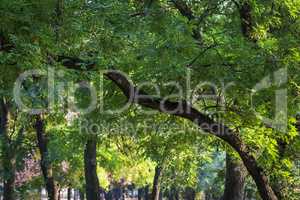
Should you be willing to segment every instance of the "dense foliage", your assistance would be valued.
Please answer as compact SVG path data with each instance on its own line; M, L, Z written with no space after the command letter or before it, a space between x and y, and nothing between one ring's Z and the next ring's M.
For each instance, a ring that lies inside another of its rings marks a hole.
M0 95L1 99L0 156L0 179L3 183L5 200L38 198L30 196L34 191L46 188L50 199L58 199L50 195L51 189L73 188L85 194L88 200L100 196L89 197L96 191L108 191L114 188L137 188L145 193L152 189L151 199L156 200L156 193L172 199L201 199L205 193L206 199L224 199L237 200L241 197L226 197L228 186L234 190L234 180L230 180L230 166L240 171L241 190L245 198L273 200L280 199L297 200L300 195L300 48L300 0L294 0L130 0L116 1L112 0L0 0ZM205 121L218 127L205 128ZM191 108L192 114L181 111ZM132 83L131 97L127 92ZM174 102L178 102L179 107L174 108ZM220 127L230 131L220 132ZM97 184L95 190L89 186ZM113 70L118 70L118 75L114 74Z

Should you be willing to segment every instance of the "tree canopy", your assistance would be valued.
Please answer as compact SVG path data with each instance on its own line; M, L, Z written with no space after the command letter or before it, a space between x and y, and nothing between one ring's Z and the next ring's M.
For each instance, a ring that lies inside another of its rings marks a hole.
M169 0L101 0L0 0L0 111L1 116L0 137L0 180L3 184L3 200L39 198L31 196L32 191L46 188L48 200L59 200L62 189L74 189L88 200L104 199L121 199L125 192L137 188L139 199L207 199L239 200L243 199L286 200L298 199L300 194L300 142L299 138L300 128L300 0Z

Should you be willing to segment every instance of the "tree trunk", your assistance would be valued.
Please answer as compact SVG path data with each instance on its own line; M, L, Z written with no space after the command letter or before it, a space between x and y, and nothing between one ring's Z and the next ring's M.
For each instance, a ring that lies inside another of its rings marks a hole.
M144 188L138 188L138 200L142 200L142 196L143 197L145 191Z
M268 178L265 174L263 170L258 164L256 160L245 145L238 136L239 135L231 134L227 134L218 136L219 137L230 144L238 153L243 161L244 164L250 174L254 180L258 189L259 193L263 200L278 200L273 190L270 185Z
M4 153L3 151L3 170L5 174L4 177L3 200L15 200L14 196L14 192L15 174L15 156L10 152L6 152L9 151L9 148L4 148L6 149Z
M244 197L245 181L247 174L246 170L242 162L234 158L227 153L226 156L226 171L225 184L225 188L223 198L223 200L243 200Z
M145 200L149 200L149 185L148 185L146 186L145 187L145 194L144 198Z
M56 199L61 200L61 189L58 189L58 198Z
M3 189L3 200L14 200L14 193L15 171L15 155L14 151L11 147L11 141L8 135L8 119L9 115L8 106L3 97L0 101L1 105L1 120L0 135L3 144L1 145L2 149L2 160L4 175L3 180L4 178Z
M160 194L160 182L162 171L162 167L158 165L157 165L155 169L155 173L153 183L152 193L151 196L151 200L159 200Z
M86 194L87 200L97 200L100 198L99 187L99 182L97 174L96 152L96 150L97 142L96 137L92 137L94 138L89 138L86 144L84 154L84 161L86 188Z
M40 164L43 176L45 183L48 196L48 200L56 200L58 199L57 190L53 176L53 173L51 163L49 162L48 145L48 141L47 136L45 132L45 125L43 120L41 116L37 114L36 119L35 127L37 136L38 143L38 147L41 155L41 159Z
M68 187L67 192L67 200L71 200L72 190L70 187Z
M242 33L244 37L253 41L254 43L255 41L255 39L251 37L251 35L253 31L253 20L252 13L251 15L252 9L250 3L247 1L246 1L242 3L243 4L239 6L239 11L241 23L241 27Z
M195 200L195 198L196 194L194 189L190 187L187 187L184 192L184 199L187 200Z

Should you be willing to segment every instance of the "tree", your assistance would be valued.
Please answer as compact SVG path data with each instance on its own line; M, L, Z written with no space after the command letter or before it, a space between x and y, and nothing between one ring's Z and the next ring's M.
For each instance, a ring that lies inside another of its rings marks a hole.
M66 126L68 120L62 120L68 112L66 106L77 102L68 99L66 85L61 84L63 79L67 82L77 83L87 80L93 85L101 85L100 100L104 95L106 103L101 110L101 102L96 104L97 109L90 116L80 113L80 117L86 119L95 119L99 125L104 115L107 123L115 122L120 115L110 115L105 109L118 109L128 102L144 107L143 111L155 110L191 121L200 128L200 133L209 133L224 144L229 144L242 160L249 173L254 180L263 199L293 198L297 182L296 172L299 143L299 135L295 128L295 117L299 109L296 105L299 101L299 25L299 2L290 0L267 2L256 0L235 1L227 0L204 0L199 2L178 0L166 1L48 1L38 2L30 0L3 1L1 5L0 56L1 98L13 99L12 90L19 75L28 70L37 69L45 73L55 69L55 83L51 85L51 80L37 81L36 77L30 78L21 86L21 98L27 106L38 108L48 107L37 125L43 124L43 134L37 134L42 148L42 157L49 165L44 167L44 177L53 177L47 171L55 170L54 177L60 175L59 165L52 156L55 148L50 144L53 139L60 140L49 130L51 121L55 121L54 126ZM45 100L49 85L54 86L56 102ZM287 103L286 109L277 105L278 96L274 99L274 94L283 94L286 98L280 100L280 105ZM91 148L88 158L98 159L95 148ZM133 107L128 108L122 117L129 119ZM92 143L98 143L98 149L101 147L102 136ZM82 149L87 140L75 143ZM207 99L204 95L213 95L215 99ZM176 140L178 148L185 143ZM7 149L3 148L1 152L4 156ZM109 69L100 76L98 72ZM95 181L96 174L94 165L93 172ZM276 125L287 125L285 129ZM9 146L5 141L1 147ZM59 146L63 147L63 142L58 142ZM61 155L68 157L62 150ZM65 88L59 93L59 87ZM120 167L114 167L115 173ZM145 113L143 119L149 118ZM221 113L217 117L213 113ZM83 98L85 103L90 101ZM142 146L143 151L148 147ZM86 94L79 97L90 96ZM84 154L81 158L83 163Z
M84 154L85 166L86 187L86 195L88 200L97 199L99 199L100 196L99 191L99 183L97 175L97 171L96 152L97 140L94 138L92 138L87 141L87 142Z
M48 146L48 141L47 136L45 132L45 123L43 119L42 120L42 116L38 115L37 117L36 115L36 120L35 127L37 136L38 144L39 149L41 156L40 164L45 183L46 187L47 193L49 200L56 200L58 197L57 189L53 174L52 163L50 162Z

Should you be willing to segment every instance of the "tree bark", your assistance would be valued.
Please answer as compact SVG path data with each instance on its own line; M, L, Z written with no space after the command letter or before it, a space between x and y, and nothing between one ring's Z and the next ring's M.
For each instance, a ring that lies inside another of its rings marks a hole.
M146 186L145 187L145 194L144 198L145 200L149 200L149 185L148 185Z
M15 172L16 168L15 163L15 154L14 156L12 152L11 154L10 148L3 148L3 157L2 162L3 160L3 165L4 177L3 200L14 200L15 198L14 187L15 189L14 183L15 185Z
M225 184L225 188L223 198L223 200L243 200L244 197L245 181L247 174L247 172L242 162L234 158L227 153L226 156L226 171Z
M71 200L72 190L70 187L68 187L67 192L67 200Z
M184 199L187 200L195 200L196 194L194 189L190 187L187 187L184 192Z
M37 115L36 118L35 126L37 137L38 143L38 147L41 155L41 159L40 164L44 180L46 187L48 198L50 200L56 200L58 199L57 190L54 179L53 174L52 166L50 160L49 162L48 144L48 140L47 136L45 132L45 125L41 115Z
M58 198L56 199L61 200L61 189L58 189Z
M86 144L84 154L84 161L86 188L86 194L87 200L97 200L100 198L99 187L99 182L97 174L96 152L97 142L96 137L92 138L89 138Z
M160 194L160 184L162 172L162 167L159 165L158 164L155 168L155 173L153 181L153 185L151 197L151 200L159 200Z
M238 6L239 7L239 11L241 23L241 27L242 33L244 37L253 41L254 43L255 41L255 40L251 35L253 31L253 20L251 12L252 10L250 3L247 1L245 1L245 2Z
M143 197L145 190L144 192L144 188L138 188L138 200L142 200L142 196Z
M1 98L1 119L0 136L2 140L2 158L4 176L3 179L4 179L3 186L4 186L3 191L3 200L14 200L14 193L15 173L15 154L11 146L12 145L8 135L8 117L9 113L7 104L3 98Z

